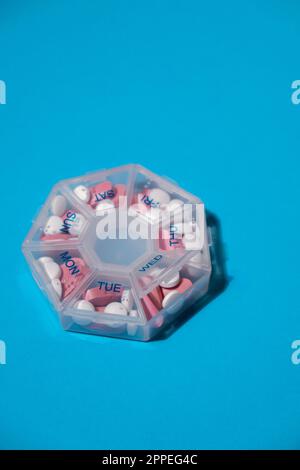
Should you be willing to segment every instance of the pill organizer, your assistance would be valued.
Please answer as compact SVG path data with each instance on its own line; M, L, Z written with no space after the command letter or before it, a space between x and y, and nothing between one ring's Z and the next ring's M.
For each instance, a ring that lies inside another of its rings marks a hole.
M71 331L145 341L149 340L176 321L181 314L207 292L211 274L211 264L208 233L203 202L167 178L158 176L140 165L130 164L121 167L106 169L79 177L60 181L53 188L35 220L22 246L23 251L33 275L40 288L45 294L58 314L63 328Z

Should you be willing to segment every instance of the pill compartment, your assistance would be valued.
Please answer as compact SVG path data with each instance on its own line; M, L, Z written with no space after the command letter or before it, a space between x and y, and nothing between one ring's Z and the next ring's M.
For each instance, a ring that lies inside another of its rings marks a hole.
M71 193L59 183L54 187L37 217L34 221L31 229L24 243L38 242L51 243L64 243L68 244L72 240L80 238L84 233L87 226L88 215Z
M99 171L82 176L61 181L52 190L23 243L23 251L35 279L58 313L63 327L69 331L145 341L150 340L182 314L184 310L207 292L211 273L211 263L204 206L201 200L185 191L172 181L154 174L139 165L130 164L121 167ZM68 212L70 220L64 221ZM60 227L60 219L66 229ZM92 203L91 194L96 198Z
M128 196L131 200L131 194L130 189L132 186L131 181L133 177L134 170L131 165L125 165L125 166L111 169L89 174L83 177L73 178L63 181L69 190L77 200L85 205L87 211L94 215L95 213L101 215L104 210L111 208L117 208L123 204L127 205Z
M59 246L53 243L52 246L42 244L31 249L24 247L24 253L31 268L34 277L39 285L49 298L56 309L60 310L67 305L80 287L92 273L90 260L88 260L82 249L62 244Z
M173 220L181 221L181 208L183 204L193 204L202 202L199 199L183 190L168 179L159 176L136 164L136 172L134 176L134 181L131 201L130 206L132 213L137 213L150 223L157 223L160 218L169 217L171 212Z
M76 332L83 332L93 334L101 334L113 336L130 337L143 334L143 327L145 323L144 313L139 300L133 287L130 277L116 273L109 275L103 275L102 271L96 270L91 278L85 283L81 287L73 298L68 307L64 312L65 317L69 317L72 323L69 323L69 329Z

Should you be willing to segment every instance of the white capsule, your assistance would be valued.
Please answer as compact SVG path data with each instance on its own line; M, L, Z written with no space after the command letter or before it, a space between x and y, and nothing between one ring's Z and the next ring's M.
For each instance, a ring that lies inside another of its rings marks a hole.
M83 185L77 185L79 186L75 187L73 191L76 196L81 200L86 203L90 200L90 193L89 188Z
M60 280L56 278L51 281L51 284L59 299L61 299L62 295L62 285Z
M58 216L62 216L65 212L67 207L67 202L64 196L60 195L56 195L52 200L51 205L51 210L53 214L54 215Z
M114 203L110 200L104 201L106 200L103 200L97 205L95 209L96 211L96 215L98 216L103 214L107 211L115 208L115 207Z
M149 200L153 200L154 205L156 203L160 206L164 206L168 204L170 202L170 198L169 194L165 191L161 189L157 188L151 189L148 195Z
M165 296L162 302L162 306L163 308L167 308L173 304L175 300L176 300L181 297L181 295L176 289L174 290L173 290Z
M164 288L172 288L178 285L180 281L180 275L178 271L177 273L173 273L167 277L162 281L161 280L160 286Z
M53 262L54 262L53 258L45 256L43 257L38 258L38 260L42 265L46 263Z
M43 267L47 276L50 280L57 279L59 279L61 276L61 269L58 263L57 263L53 261L49 261L49 262L44 263Z
M54 215L52 216L50 216L45 225L44 229L44 233L47 235L52 235L60 232L61 228L62 230L63 223L62 219L58 216Z
M95 309L94 305L90 302L86 300L80 300L76 302L74 306L76 309L90 311L95 311Z
M133 305L134 302L132 293L130 289L124 289L124 290L121 297L121 302L125 307L128 310L126 311L130 311L132 309Z
M85 217L81 214L77 213L75 213L76 215L75 219L70 221L70 225L69 232L71 235L78 236L82 231L85 225L86 221Z
M104 313L107 313L117 315L124 315L126 316L128 312L127 311L126 307L120 302L112 302L107 305L104 310Z

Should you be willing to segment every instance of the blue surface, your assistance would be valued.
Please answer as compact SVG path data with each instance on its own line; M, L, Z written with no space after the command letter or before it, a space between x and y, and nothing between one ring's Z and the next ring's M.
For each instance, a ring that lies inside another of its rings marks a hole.
M291 363L291 341L300 338L299 261L299 139L300 107L291 103L291 82L299 78L300 8L296 1L208 2L187 1L115 2L57 0L16 2L0 1L0 33L1 55L0 78L7 84L7 105L0 105L1 197L1 237L2 249L0 338L7 343L7 364L0 366L0 448L248 448L300 448L300 367ZM73 334L62 331L52 310L31 277L20 248L34 215L56 180L130 162L137 162L162 175L168 175L188 190L200 196L220 220L228 258L227 269L232 279L226 290L168 339L145 344Z

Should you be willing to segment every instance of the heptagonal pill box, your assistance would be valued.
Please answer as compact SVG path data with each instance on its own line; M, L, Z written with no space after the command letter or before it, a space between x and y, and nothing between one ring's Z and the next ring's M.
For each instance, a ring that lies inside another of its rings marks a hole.
M61 181L55 185L33 224L22 246L23 251L33 275L40 288L46 295L58 314L63 328L71 331L145 341L150 340L176 321L181 314L207 292L211 274L211 264L208 233L204 205L200 199L184 190L169 179L156 175L140 165L130 164Z

